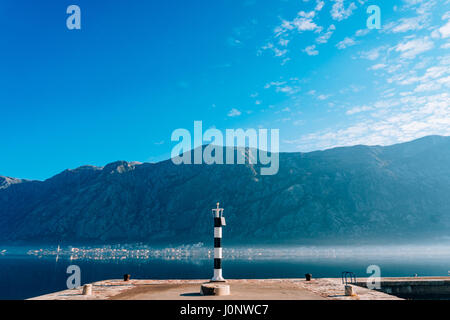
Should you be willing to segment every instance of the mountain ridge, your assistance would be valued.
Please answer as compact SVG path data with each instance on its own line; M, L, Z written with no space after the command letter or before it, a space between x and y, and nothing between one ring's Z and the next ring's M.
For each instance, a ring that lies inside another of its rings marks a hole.
M139 241L154 243L208 241L212 229L210 210L218 200L224 206L228 224L224 232L229 242L266 243L321 241L337 239L360 241L390 237L401 239L426 238L432 236L445 236L450 230L450 202L447 195L450 191L450 137L431 136L404 143L388 146L361 146L343 147L305 153L280 153L280 172L274 176L259 176L258 165L175 165L169 160L153 163L117 161L101 167L87 166L66 170L44 181L28 180L0 177L0 241L84 241L88 242Z

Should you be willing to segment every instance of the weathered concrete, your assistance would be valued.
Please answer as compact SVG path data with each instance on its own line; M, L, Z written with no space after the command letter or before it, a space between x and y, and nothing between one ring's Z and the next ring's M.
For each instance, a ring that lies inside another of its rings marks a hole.
M310 282L306 281L299 282L300 285L309 290L327 299L336 300L404 300L398 297L374 290L371 290L367 288L359 287L357 289L357 295L351 296L345 296L345 286L340 278L322 278L320 279L314 279Z
M450 277L410 277L400 278L382 278L380 281L380 291L390 294L405 298L415 299L437 299L450 298ZM362 287L367 287L366 278L359 278L356 284Z
M82 294L85 295L92 295L92 286L91 284L87 284L83 286Z
M242 279L238 280L228 280L226 285L230 285L231 294L226 296L201 296L199 287L208 280L132 280L128 281L118 280L108 280L92 283L92 295L88 296L82 295L82 288L67 290L33 298L30 300L159 300L285 300L402 300L398 298L381 292L364 288L358 288L358 296L345 296L345 285L341 284L341 279L315 279L308 281L301 279Z
M345 295L348 296L357 296L357 295L356 291L352 285L345 285Z
M201 285L200 294L202 295L206 295L223 296L230 295L230 286L226 284L215 283L213 282L208 282L210 283L205 283Z

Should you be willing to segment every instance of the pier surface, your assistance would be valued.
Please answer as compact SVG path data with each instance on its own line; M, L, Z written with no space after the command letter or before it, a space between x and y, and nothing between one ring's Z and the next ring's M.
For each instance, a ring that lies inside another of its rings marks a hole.
M341 279L331 278L322 278L309 281L302 279L244 279L228 280L227 284L231 287L231 296L200 296L200 286L209 280L132 280L128 281L118 280L108 280L92 283L92 295L88 296L82 295L82 288L61 291L33 298L29 300L401 300L401 298L381 292L357 286L354 286L358 296L344 296L344 286Z

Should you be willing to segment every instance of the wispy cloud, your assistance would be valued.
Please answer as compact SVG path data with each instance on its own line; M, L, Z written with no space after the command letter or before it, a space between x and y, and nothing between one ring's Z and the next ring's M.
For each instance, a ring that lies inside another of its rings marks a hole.
M316 42L319 43L323 44L328 42L328 41L331 37L333 33L336 28L334 24L331 24L327 29L327 31L323 34L320 36L316 38Z
M322 100L322 101L327 99L331 96L330 95L320 94L321 95L317 96L317 99Z
M360 29L355 32L355 36L360 37L362 37L370 33L371 29L366 28L364 29Z
M316 129L298 139L293 139L289 141L304 150L356 144L389 144L413 139L428 134L450 134L450 56L445 51L450 45L450 12L438 10L436 0L403 0L395 10L396 20L383 25L383 30L353 29L340 22L350 17L358 7L367 1L357 1L333 0L327 9L328 2L320 6L327 8L322 13L331 10L326 23L323 18L319 19L317 10L301 11L293 20L283 20L276 33L272 34L272 41L280 51L291 49L283 57L298 52L298 41L294 41L293 36L303 32L312 32L301 39L313 39L313 43L303 44L300 50L311 56L322 55L324 60L338 51L354 46L362 47L357 53L348 58L349 70L357 68L366 72L368 82L363 85L355 81L361 77L349 75L347 83L337 84L331 76L326 76L334 70L324 74L319 71L311 74L311 78L317 76L326 78L326 87L312 79L305 93L301 94L298 83L294 85L286 79L266 84L266 89L270 88L291 95L282 105L291 107L290 115L295 121L295 112L302 110L304 116L308 117L308 104L325 109L326 113L338 115L339 122L324 129ZM331 45L325 46L335 35L344 33L343 37ZM359 87L354 90L350 88L350 83L358 83ZM324 29L318 24L327 23L328 28ZM373 37L364 37L370 33ZM278 41L286 38L290 41ZM323 119L327 119L328 115L323 115ZM342 32L335 32L342 27ZM356 65L351 64L358 59Z
M325 4L325 1L317 0L315 6L309 11L305 11L303 10L299 11L293 19L281 19L280 25L276 26L273 31L273 39L271 40L262 47L259 53L266 50L272 51L275 57L282 57L283 59L281 63L283 65L292 59L286 56L289 52L287 48L292 39L297 35L307 32L322 33L323 27L317 24L314 20L319 12L321 11ZM334 24L328 28L326 33L318 38L317 43L326 43L331 36L335 28ZM314 56L315 52L314 50L309 50Z
M345 1L343 0L332 0L335 2L334 3L330 12L333 19L339 21L346 19L350 16L352 15L353 11L357 8L354 2L349 3L347 7L345 5Z
M393 107L386 107L386 103L380 105L384 105L384 111L377 113L373 113L369 116L363 118L351 125L343 128L327 129L304 135L299 139L287 141L287 143L295 144L299 150L304 151L329 148L339 146L348 146L361 144L378 145L385 145L407 141L424 136L433 134L446 135L450 135L450 95L446 93L423 97L406 97L402 98L396 103L387 103ZM363 109L376 108L372 106L367 106Z
M450 37L450 22L449 20L446 24L440 27L432 32L432 37L435 38L442 38L444 39Z
M308 55L313 56L318 55L320 51L316 50L316 46L314 45L312 45L307 47L304 50Z
M345 39L336 44L336 47L341 50L354 45L356 44L356 42L353 38L347 37Z
M359 56L364 59L373 60L375 60L379 58L382 52L386 51L387 47L385 46L381 46L379 47L373 48L369 50L359 52Z
M239 109L233 108L228 112L227 116L230 117L236 117L241 115L241 111L237 110Z
M373 108L368 106L358 106L360 107L355 107L348 110L346 112L347 115L351 115L367 111L373 110Z
M380 64L376 64L370 67L369 70L377 70L381 69L386 68L387 65L382 63L378 63Z
M288 80L284 80L274 81L267 83L264 87L265 89L274 88L276 92L283 93L290 95L292 95L299 92L300 90L300 80L296 78L289 78Z
M293 30L299 33L306 31L320 31L321 29L313 20L315 15L315 11L307 12L301 11L297 14L299 15L291 21L286 20L282 20L281 26L276 27L274 31L275 37L279 37L285 35Z
M429 19L428 16L417 16L419 17L406 18L402 18L397 21L388 23L383 27L382 31L389 33L402 33L411 31L415 31L424 29L428 24Z
M415 39L402 42L395 46L395 51L400 52L401 57L408 59L412 59L416 57L417 55L429 50L430 50L434 47L434 43L427 37L416 39Z
M316 3L315 11L319 12L320 11L321 11L325 4L325 2L320 0L317 0Z

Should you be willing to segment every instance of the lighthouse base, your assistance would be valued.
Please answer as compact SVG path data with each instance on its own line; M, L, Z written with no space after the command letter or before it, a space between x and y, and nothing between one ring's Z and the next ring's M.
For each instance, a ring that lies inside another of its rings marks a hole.
M205 283L201 285L200 294L203 295L223 296L230 295L230 286L226 284L213 283L209 282L211 283Z
M222 269L214 269L214 275L212 279L211 278L210 282L225 282L227 281L223 278L222 273Z

